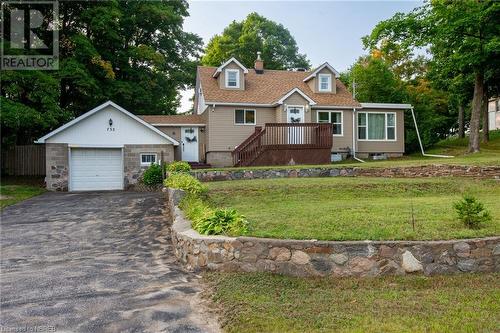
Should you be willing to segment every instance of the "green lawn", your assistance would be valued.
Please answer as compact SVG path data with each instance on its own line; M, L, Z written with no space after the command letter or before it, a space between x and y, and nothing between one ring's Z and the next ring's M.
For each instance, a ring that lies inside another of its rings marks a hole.
M339 240L445 239L500 235L500 182L495 180L478 180L466 178L424 178L412 179L394 178L337 177L333 178L298 178L228 181L207 183L209 190L209 203L214 206L235 208L251 222L250 236L281 238ZM457 219L452 205L465 192L475 195L490 210L493 220L478 230L467 229ZM416 221L415 232L409 222L412 204Z
M27 199L45 192L44 188L38 186L26 185L5 185L1 184L0 187L0 209L5 207Z
M481 145L481 152L474 154L467 154L468 138L462 139L455 138L444 140L438 143L432 148L426 149L426 153L431 154L449 155L455 157L449 158L426 157L418 153L405 156L401 158L396 158L384 161L377 161L367 160L365 164L351 160L344 161L327 165L314 165L314 167L348 167L377 168L388 167L417 166L435 164L470 165L479 166L500 166L500 130L490 132L490 143ZM215 168L206 170L230 170L243 169L247 170L264 169L282 169L284 166L273 166L271 167L256 167L234 168ZM313 167L313 165L298 165L294 168L306 168Z
M450 276L427 277L417 276L368 278L345 278L341 279L325 278L305 279L258 273L251 274L219 273L207 273L205 279L211 288L211 297L221 314L221 322L225 331L243 333L252 332L498 332L500 325L500 274L466 274Z

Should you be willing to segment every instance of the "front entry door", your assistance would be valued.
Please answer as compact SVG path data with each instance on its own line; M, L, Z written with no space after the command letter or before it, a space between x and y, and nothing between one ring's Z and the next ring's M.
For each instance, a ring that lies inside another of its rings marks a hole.
M199 142L198 127L181 127L181 157L183 161L192 162L199 162Z
M291 124L301 123L305 122L304 110L304 106L287 106L287 123L293 123ZM302 144L304 140L304 127L298 127L296 128L290 127L288 131L288 144Z

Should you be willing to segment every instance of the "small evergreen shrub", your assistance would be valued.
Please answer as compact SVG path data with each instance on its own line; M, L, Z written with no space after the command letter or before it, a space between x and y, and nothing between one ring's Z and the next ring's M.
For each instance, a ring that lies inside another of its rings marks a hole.
M197 179L187 173L179 172L175 172L169 174L167 179L164 182L164 186L168 187L185 190L187 192L193 194L202 194L207 191L207 187L204 185Z
M169 172L188 172L191 170L191 166L187 162L183 161L174 161L166 166L166 171Z
M465 226L472 229L476 229L480 228L481 224L491 221L492 218L488 210L485 209L484 205L480 202L474 197L470 195L464 195L462 200L457 202L453 205L457 213L459 220L463 222Z
M160 165L156 164L151 164L144 172L142 178L142 180L145 185L152 186L158 185L162 183L162 168Z

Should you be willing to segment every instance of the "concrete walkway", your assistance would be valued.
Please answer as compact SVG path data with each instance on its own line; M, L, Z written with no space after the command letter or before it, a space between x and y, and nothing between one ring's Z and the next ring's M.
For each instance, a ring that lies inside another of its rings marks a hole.
M170 243L163 194L158 193L110 192L90 193L47 193L4 209L1 214L0 257L1 276L0 280L1 304L0 328L19 327L51 326L58 332L218 332L218 327L213 315L207 312L204 303L199 296L201 288L197 276L186 272L175 262Z

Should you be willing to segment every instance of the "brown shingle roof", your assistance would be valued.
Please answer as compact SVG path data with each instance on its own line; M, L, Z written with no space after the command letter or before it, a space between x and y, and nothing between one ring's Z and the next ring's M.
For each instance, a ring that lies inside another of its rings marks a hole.
M167 124L171 125L180 124L204 124L204 119L199 115L143 115L139 117L151 124Z
M337 93L314 93L303 80L313 72L288 71L276 70L265 70L263 74L257 74L252 68L245 76L245 90L231 90L219 89L218 80L212 76L217 67L209 67L199 66L198 70L206 103L212 102L237 103L274 104L284 95L293 89L298 88L318 104L316 105L360 107L359 103L353 99L351 95L341 81L337 79L336 84Z

